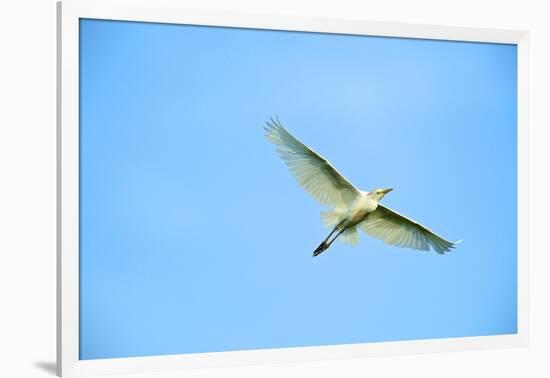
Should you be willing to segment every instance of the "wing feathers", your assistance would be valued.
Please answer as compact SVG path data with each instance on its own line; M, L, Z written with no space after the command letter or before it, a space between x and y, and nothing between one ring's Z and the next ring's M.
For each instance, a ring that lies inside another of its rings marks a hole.
M343 208L352 203L359 194L358 190L323 157L291 135L282 125L276 117L268 121L265 130L267 140L276 145L276 150L298 183L314 198L327 207ZM420 224L380 204L377 209L368 216L366 220L359 224L360 228L368 234L385 242L392 245L426 251L431 248L439 254L443 254L450 251L457 244L446 240ZM356 232L351 231L343 238L353 244L358 240Z
M277 118L269 120L265 129L266 137L269 141L277 146L276 150L295 178L298 182L311 196L324 205L328 207L341 207L352 202L360 192L324 158L311 149L294 137L285 129Z
M391 245L427 251L431 248L439 254L443 254L450 251L457 244L446 240L427 228L417 222L406 217L380 204L377 209L368 216L366 220L359 225L363 231L372 236L378 238Z

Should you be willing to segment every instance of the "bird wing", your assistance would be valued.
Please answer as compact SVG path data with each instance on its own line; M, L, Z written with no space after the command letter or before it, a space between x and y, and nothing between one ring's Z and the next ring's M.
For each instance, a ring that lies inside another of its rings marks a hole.
M359 195L359 191L323 157L291 135L282 125L278 119L270 119L265 127L266 137L269 141L277 146L277 151L299 184L313 197L322 204L328 207L342 207L351 203Z
M406 217L380 204L379 204L376 210L368 215L366 219L358 225L360 228L369 235L382 240L387 243L395 246L420 250L428 251L430 246L439 254L443 254L450 251L458 242L451 242L439 236L432 231L417 222Z

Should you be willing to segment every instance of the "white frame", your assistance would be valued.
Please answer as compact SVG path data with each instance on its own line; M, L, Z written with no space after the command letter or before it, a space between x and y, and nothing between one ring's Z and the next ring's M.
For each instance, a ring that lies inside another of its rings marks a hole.
M112 0L103 2L91 0L66 1L58 4L58 120L57 245L57 373L61 376L74 376L156 371L206 367L214 367L328 359L356 358L374 356L524 346L528 345L528 200L528 55L529 37L526 31L500 30L348 20L286 16L269 14L251 14L192 10L181 8L176 0ZM267 29L433 39L516 44L518 48L518 334L505 335L373 343L244 351L90 360L79 360L79 151L79 18L90 18Z

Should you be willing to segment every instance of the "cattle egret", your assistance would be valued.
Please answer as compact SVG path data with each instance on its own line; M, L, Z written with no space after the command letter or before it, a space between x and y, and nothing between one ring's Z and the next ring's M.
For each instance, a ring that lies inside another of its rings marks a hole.
M421 224L402 215L381 204L380 200L393 189L376 189L369 192L365 192L358 189L336 170L332 164L312 149L302 143L292 135L283 127L278 118L271 118L265 127L266 139L277 146L277 151L284 162L300 185L313 197L322 204L335 210L322 212L321 217L326 226L332 229L330 233L313 252L313 256L317 256L329 248L336 238L348 244L357 245L359 240L357 230L357 226L370 236L380 239L391 245L419 250L427 251L431 248L440 255L450 251L458 242L451 242L439 236ZM334 235L333 239L329 240Z

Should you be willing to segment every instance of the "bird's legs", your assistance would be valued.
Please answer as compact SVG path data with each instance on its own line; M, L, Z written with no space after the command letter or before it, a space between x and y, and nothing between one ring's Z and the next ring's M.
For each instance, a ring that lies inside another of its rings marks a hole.
M342 221L341 223L334 227L332 231L330 233L321 243L315 250L313 253L313 257L317 256L323 252L330 247L330 246L338 237L341 233L345 231L346 227L341 227L343 223ZM339 231L333 239L329 242L328 241L333 234L337 231L339 230Z

